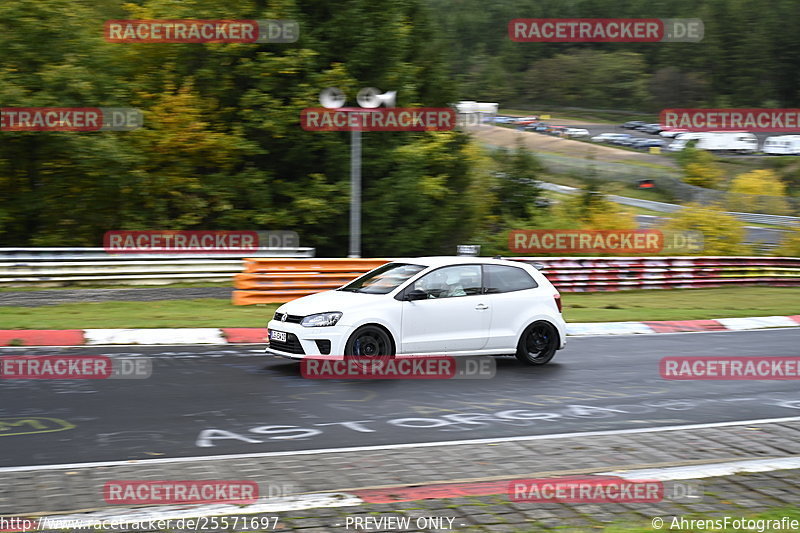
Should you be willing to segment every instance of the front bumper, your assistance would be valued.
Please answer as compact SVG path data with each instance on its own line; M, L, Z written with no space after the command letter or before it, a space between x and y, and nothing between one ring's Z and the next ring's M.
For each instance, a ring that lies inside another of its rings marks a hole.
M287 339L292 339L286 343L274 342L270 341L265 351L267 353L291 359L302 359L308 356L333 355L343 355L346 343L348 339L354 330L352 326L340 325L321 327L305 327L300 324L271 320L267 326L269 331L279 331L287 334ZM322 341L326 340L330 342L330 351L326 354L321 351L317 342L318 340Z

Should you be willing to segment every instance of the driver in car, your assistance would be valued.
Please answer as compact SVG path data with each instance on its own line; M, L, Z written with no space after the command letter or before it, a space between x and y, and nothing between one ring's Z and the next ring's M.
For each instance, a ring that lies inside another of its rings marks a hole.
M446 288L443 292L442 297L450 297L465 296L466 294L461 281L461 276L454 272L448 272L446 283Z

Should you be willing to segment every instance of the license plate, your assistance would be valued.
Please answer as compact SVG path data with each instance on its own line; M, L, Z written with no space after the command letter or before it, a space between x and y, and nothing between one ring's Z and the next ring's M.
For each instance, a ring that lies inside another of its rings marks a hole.
M285 332L278 331L274 330L270 330L270 340L273 340L281 342L286 342L287 340L287 333Z

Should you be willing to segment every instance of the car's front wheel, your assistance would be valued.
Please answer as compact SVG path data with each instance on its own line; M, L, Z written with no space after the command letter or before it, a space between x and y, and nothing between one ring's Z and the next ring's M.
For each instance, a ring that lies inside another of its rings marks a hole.
M523 331L518 344L516 355L517 359L531 365L542 365L548 363L554 356L558 348L559 338L558 332L554 326L548 322L544 321L538 321L531 324Z
M373 325L367 325L359 328L354 332L348 340L345 347L345 355L371 357L390 356L394 355L394 348L390 336L383 328Z

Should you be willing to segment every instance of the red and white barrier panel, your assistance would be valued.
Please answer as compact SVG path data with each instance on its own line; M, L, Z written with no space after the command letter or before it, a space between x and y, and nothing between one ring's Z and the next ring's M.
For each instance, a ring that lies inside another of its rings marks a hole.
M650 256L644 257L526 257L507 258L511 260L543 264L544 272L557 288L565 292L615 291L637 289L655 289L756 285L789 286L800 284L800 258L766 257L691 256L675 257ZM245 259L245 272L235 275L234 305L249 305L287 302L299 297L335 288L390 260L386 259Z
M619 290L720 287L732 284L739 285L760 285L783 286L800 285L800 258L728 257L638 257L616 258L594 257L575 258L565 257L521 257L508 259L530 263L539 263L544 266L543 271L551 282L561 291L570 292L613 291Z

